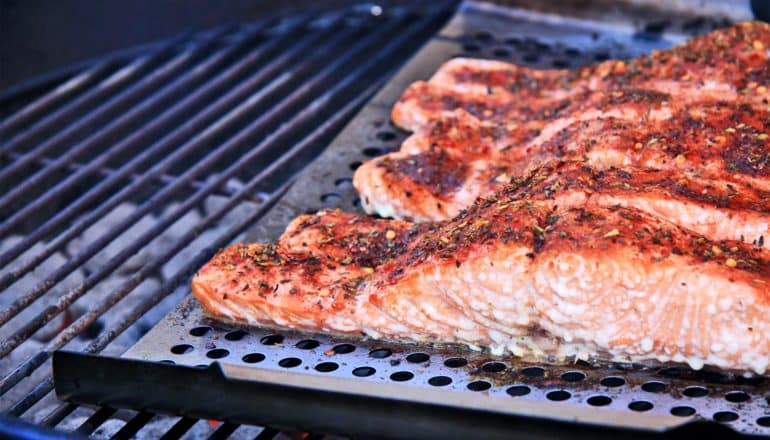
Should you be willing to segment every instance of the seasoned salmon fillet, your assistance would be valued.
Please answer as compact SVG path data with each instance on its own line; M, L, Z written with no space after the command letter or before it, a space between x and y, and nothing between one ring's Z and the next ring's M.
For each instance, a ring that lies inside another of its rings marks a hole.
M579 159L596 168L621 167L667 170L743 186L763 193L770 190L770 111L743 104L716 102L685 105L672 103L647 105L632 100L556 119L536 130L537 123L517 124L475 124L463 110L439 121L429 129L422 129L406 140L401 150L366 162L356 170L353 183L361 195L364 210L381 216L420 221L448 219L456 215L478 197L490 193L538 163L561 158Z
M296 219L275 245L236 245L220 252L196 274L192 284L193 292L210 316L246 324L368 336L397 341L461 343L476 348L486 347L494 353L512 352L517 355L598 358L617 361L653 360L684 362L697 369L706 364L723 368L764 373L770 359L770 292L770 263L767 251L743 242L709 239L637 209L589 203L559 209L553 201L521 199L520 189L514 186L482 200L451 221L419 225L393 220L377 220L339 212L325 212Z
M768 70L768 50L770 46L770 24L759 22L746 22L694 38L679 46L627 61L611 60L572 70L537 70L498 61L459 58L448 61L428 82L418 81L409 87L393 108L392 117L396 124L408 130L414 131L461 107L479 119L508 122L512 119L530 119L536 115L581 99L581 94L591 91L613 91L631 88L651 90L672 95L678 102L709 100L744 102L766 108L770 96Z

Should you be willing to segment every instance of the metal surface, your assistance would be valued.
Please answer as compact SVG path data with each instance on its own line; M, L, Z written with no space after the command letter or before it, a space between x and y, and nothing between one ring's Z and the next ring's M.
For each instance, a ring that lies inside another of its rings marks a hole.
M297 174L320 151L396 69L450 17L453 1L418 5L356 5L322 13L273 18L179 37L121 57L105 56L105 60L78 72L0 122L0 338L0 413L84 435L146 438L191 436L274 438L276 430L227 424L213 425L190 417L161 417L149 412L87 407L55 400L50 369L52 352L61 348L89 353L121 353L181 299L191 274L220 248L241 235L279 199Z
M697 420L716 421L743 433L770 434L768 381L763 377L748 379L711 371L695 372L683 367L647 368L628 365L558 365L532 364L513 358L499 358L459 349L390 344L373 341L349 341L321 335L305 335L261 329L241 330L204 319L195 301L189 298L123 356L129 372L132 359L203 367L217 361L223 365L224 382L245 380L260 386L282 386L295 379L299 387L331 392L342 389L358 397L394 399L412 405L441 405L464 411L465 417L482 408L491 414L529 416L659 431ZM540 68L571 67L612 57L627 58L681 41L686 37L678 34L641 35L628 28L541 15L469 2L427 46L370 102L252 230L248 238L257 241L274 240L295 215L332 207L360 212L357 197L350 183L352 172L362 160L396 149L407 134L389 124L389 111L403 89L412 81L428 78L442 62L456 55L496 58ZM61 392L74 400L109 399L88 376L92 371L83 371L83 379L93 394L89 397L62 383ZM282 423L311 424L318 420L312 411L296 410L279 419ZM378 405L362 405L355 415L377 418ZM166 403L165 410L185 411L192 403L180 400ZM274 405L281 405L293 398L290 392L273 394ZM325 427L333 431L351 433L342 419ZM267 411L253 410L238 417L260 419ZM419 434L406 427L386 432L396 435ZM446 423L444 434L457 434L454 423ZM126 396L135 405L142 405L141 394ZM232 414L219 414L214 404L206 413L229 418ZM285 371L298 371L299 376L286 375ZM65 361L61 371L69 371Z

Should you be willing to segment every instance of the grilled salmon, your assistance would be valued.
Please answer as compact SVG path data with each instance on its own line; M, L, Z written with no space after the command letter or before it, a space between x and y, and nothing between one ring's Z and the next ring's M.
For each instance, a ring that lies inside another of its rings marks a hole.
M442 66L428 82L419 81L410 86L393 108L392 117L396 124L408 130L414 131L461 107L479 119L508 122L512 119L530 119L534 116L582 99L580 95L592 91L614 91L632 88L651 90L671 95L679 102L710 100L745 102L766 108L770 97L770 79L768 75L770 40L770 25L762 22L746 22L694 38L679 46L627 61L611 60L573 70L537 70L502 62L462 58L453 59Z
M515 184L477 203L451 221L421 224L367 218L339 212L325 212L296 219L275 245L238 244L220 252L195 275L192 290L210 316L247 324L372 337L397 341L460 343L498 353L510 352L518 355L595 358L619 361L653 360L684 362L697 369L706 364L723 368L764 373L770 359L770 325L766 318L770 312L770 264L767 251L743 242L727 240L715 241L635 208L576 202L563 210L547 200L527 200Z
M488 194L535 165L552 159L571 158L584 161L596 168L623 167L665 170L741 186L760 195L770 190L770 111L745 104L718 102L691 104L646 104L632 100L555 119L535 130L536 124L477 124L462 110L413 135L405 141L402 150L365 162L356 172L353 183L361 195L364 209L382 216L419 221L450 219L480 196Z

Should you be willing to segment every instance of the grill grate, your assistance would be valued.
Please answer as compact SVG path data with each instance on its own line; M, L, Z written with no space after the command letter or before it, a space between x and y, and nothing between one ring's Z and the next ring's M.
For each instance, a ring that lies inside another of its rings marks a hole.
M220 248L238 238L276 202L307 162L322 150L341 127L399 65L448 18L453 1L424 6L357 6L323 14L310 14L229 27L192 35L183 35L128 58L107 59L73 76L0 122L0 272L0 412L51 427L97 436L178 438L183 434L273 438L278 432L230 424L212 425L194 418L171 418L150 413L87 407L57 402L51 393L50 358L53 351L63 348L91 353L122 353L186 294L185 285L192 273Z

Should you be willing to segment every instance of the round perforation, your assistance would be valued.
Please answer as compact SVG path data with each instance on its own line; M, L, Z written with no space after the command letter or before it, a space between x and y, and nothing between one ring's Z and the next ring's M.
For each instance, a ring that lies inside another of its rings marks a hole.
M647 401L633 401L629 403L628 408L633 411L640 412L645 412L651 410L654 406L651 402Z
M244 338L244 337L249 334L245 331L241 330L237 330L235 331L229 332L225 335L225 339L229 341L238 341Z
M429 361L430 357L431 356L425 353L412 353L406 357L407 362L412 363L424 363Z
M498 373L503 371L506 369L506 365L500 362L487 362L489 363L485 363L482 367L482 370L489 373Z
M200 327L195 327L190 330L189 334L196 337L200 337L205 336L212 332L212 328L208 326L198 326Z
M302 364L302 360L298 358L294 357L286 357L288 358L281 359L278 363L280 367L287 368L293 368L298 366Z
M399 371L390 375L390 379L397 382L403 382L408 381L414 378L414 373L407 371Z
M371 376L376 373L376 369L372 367L366 366L362 367L359 367L355 368L352 372L353 375L357 377L366 377Z
M547 393L546 396L547 399L553 401L563 401L567 400L571 397L571 393L565 390L555 390Z
M695 409L689 406L676 406L670 409L670 413L675 416L682 417L688 417L693 415L697 412Z
M336 345L332 348L332 351L336 354L345 354L352 353L356 348L354 345L345 343L344 344L340 344Z
M524 376L535 378L536 377L543 377L545 374L545 369L541 367L529 367L522 369L521 372Z
M281 344L284 340L284 336L282 335L276 334L272 334L264 337L260 339L261 343L268 346L272 346Z
M614 376L604 377L600 382L600 384L606 387L619 387L625 385L625 381L622 377Z
M221 359L227 357L230 353L228 350L220 348L216 348L218 349L213 349L208 351L206 354L207 357L213 359Z
M589 405L594 406L606 406L612 403L612 399L605 395L596 395L594 396L590 396L586 401Z
M473 381L466 386L469 390L478 392L481 391L485 391L491 388L491 384L489 382L483 381Z
M250 364L259 363L265 360L266 358L264 354L260 353L251 353L244 355L241 360L245 363Z
M729 423L735 421L740 417L735 412L729 411L719 411L714 414L713 417L714 420L721 423Z
M643 384L641 388L645 391L651 393L663 393L666 389L666 384L662 382L656 381L650 381Z
M452 383L452 379L450 377L446 376L434 376L434 377L429 378L428 383L433 386L438 387L446 386Z
M732 391L725 394L725 399L730 402L737 403L741 403L746 402L750 400L750 396L746 393L742 391Z
M465 366L469 363L468 362L465 358L456 357L454 358L450 358L445 360L444 365L450 368L460 368Z
M567 382L578 382L583 381L586 377L584 373L577 371L572 371L564 373L561 377L562 379L563 380Z
M506 389L506 393L511 396L516 397L524 396L530 394L531 390L529 386L523 385L515 385Z
M375 349L369 352L369 356L376 359L383 359L391 356L392 355L392 351L388 349L382 348L378 348L380 349Z
M186 354L191 352L195 349L192 345L186 344L179 344L171 347L170 351L174 354L179 355Z
M320 344L318 341L311 339L306 339L300 341L295 344L296 347L303 350L309 350L317 348Z
M339 365L335 362L322 362L315 366L315 370L325 373L334 371L338 369Z
M698 398L708 396L708 389L698 386L690 386L683 390L682 394L688 397Z

